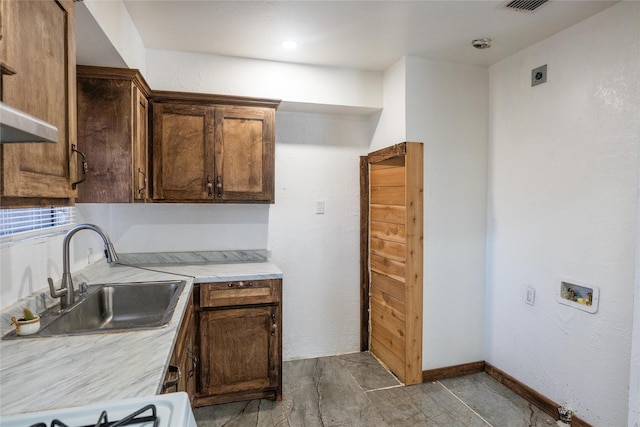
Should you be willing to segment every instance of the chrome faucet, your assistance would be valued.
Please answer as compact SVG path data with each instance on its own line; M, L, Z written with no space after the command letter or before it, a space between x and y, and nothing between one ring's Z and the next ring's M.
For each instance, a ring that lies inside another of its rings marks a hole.
M65 235L63 242L63 273L61 281L61 288L55 289L52 278L48 278L48 280L51 296L54 298L60 298L60 306L63 310L71 306L75 303L75 292L70 269L70 263L69 256L71 239L78 231L86 229L94 231L100 235L104 241L106 258L108 263L118 263L118 257L114 247L108 235L98 226L91 224L79 224L68 231Z

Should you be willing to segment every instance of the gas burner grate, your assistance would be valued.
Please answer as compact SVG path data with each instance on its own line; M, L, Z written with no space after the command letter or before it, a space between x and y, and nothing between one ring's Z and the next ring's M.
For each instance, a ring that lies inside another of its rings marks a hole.
M158 427L159 425L159 419L155 405L152 404L145 406L122 419L118 421L110 422L108 420L107 411L102 411L98 419L96 424L81 426L78 427L115 427L140 425ZM71 427L56 418L51 421L50 427ZM29 427L47 427L47 424L40 422ZM143 415L144 413L150 411L152 415Z

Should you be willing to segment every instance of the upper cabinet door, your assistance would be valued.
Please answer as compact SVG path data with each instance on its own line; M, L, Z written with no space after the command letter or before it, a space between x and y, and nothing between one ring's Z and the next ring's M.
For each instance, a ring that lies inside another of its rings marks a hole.
M217 106L215 112L215 200L222 202L274 202L274 151L275 129L275 108L228 106Z
M153 200L160 201L186 202L191 201L212 201L214 185L213 151L214 125L214 108L209 106L162 103L153 103Z
M72 153L71 146L76 144L76 102L74 20L75 6L72 0L42 1L4 1L2 13L2 39L0 43L1 62L15 71L15 75L5 75L2 79L2 100L7 104L52 124L58 128L58 143L36 143L2 144L2 207L44 205L69 205L76 194L71 185L76 175L76 157Z
M77 66L78 117L78 147L86 155L89 166L85 182L79 187L78 202L87 203L120 203L147 202L149 182L148 163L148 87L138 70L106 67Z
M148 101L145 95L136 86L132 86L132 96L134 115L134 141L133 143L134 157L133 181L134 185L134 199L137 201L145 201L149 198L148 146L149 148L148 137L148 123L149 119L148 114Z

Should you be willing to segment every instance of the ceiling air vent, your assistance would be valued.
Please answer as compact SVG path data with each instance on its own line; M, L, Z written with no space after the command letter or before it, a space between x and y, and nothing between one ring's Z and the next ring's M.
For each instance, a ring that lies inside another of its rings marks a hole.
M505 4L504 8L525 12L532 12L547 3L550 0L512 0Z

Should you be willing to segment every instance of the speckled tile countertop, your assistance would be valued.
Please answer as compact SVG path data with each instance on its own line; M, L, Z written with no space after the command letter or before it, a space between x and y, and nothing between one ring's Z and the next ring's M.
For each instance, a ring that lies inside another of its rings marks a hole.
M178 258L165 255L147 262L138 255L121 257L130 264L111 266L101 262L74 275L74 284L85 280L90 284L171 280L185 280L186 284L169 325L159 329L114 333L5 340L0 340L0 415L4 415L83 405L105 401L152 395L159 393L188 299L195 283L235 280L252 280L282 278L282 272L273 264L261 258L243 255L220 259L197 255L193 264L185 264L191 259L182 252ZM2 311L0 318L2 336L10 331L7 327L10 317L19 313L19 307L30 304L21 301ZM37 295L30 299L37 301Z

